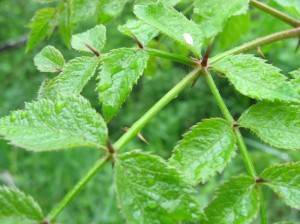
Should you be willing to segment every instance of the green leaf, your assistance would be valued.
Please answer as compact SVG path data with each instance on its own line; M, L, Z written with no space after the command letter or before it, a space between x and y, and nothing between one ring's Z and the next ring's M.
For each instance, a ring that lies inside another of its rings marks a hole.
M192 21L188 20L185 16L174 9L174 8L166 6L160 2L156 4L142 5L136 5L134 8L134 12L139 19L150 25L154 27L160 31L178 42L192 51L198 56L201 54L201 49L203 41L203 37L201 29Z
M72 24L75 25L86 18L90 17L94 14L96 9L95 5L95 3L96 5L98 0L73 0L72 9Z
M44 82L40 88L39 93L39 99L44 98L55 99L56 95L62 93L68 95L68 94L79 95L82 90L89 80L94 74L99 63L99 59L95 57L89 57L83 56L85 57L80 57L70 60L65 66L60 74L53 79L49 79Z
M0 223L7 224L17 224L21 223L26 224L32 224L41 223L43 220L43 216L42 211L39 205L34 201L32 197L26 195L22 192L15 188L9 188L2 186L4 187L0 187Z
M297 70L296 70L292 72L290 72L290 75L294 78L291 81L291 83L293 87L298 93L299 95L300 93L300 69L299 69Z
M98 23L106 23L112 19L118 16L122 11L126 4L128 0L100 0L98 6L97 10L98 18Z
M255 182L252 177L246 176L233 177L233 178L227 182L223 183L217 191L216 191L214 199L213 199L205 210L205 213L208 219L206 223L233 224L243 224L250 223L255 217L258 211L259 207L259 195L255 186Z
M0 135L11 142L11 144L33 151L46 151L64 149L78 147L85 147L102 148L106 145L107 135L107 127L101 116L93 109L88 101L81 97L75 97L71 95L59 95L54 102L46 99L31 103L26 104L25 109L23 110L11 112L11 115L0 119Z
M79 51L91 52L99 56L100 52L104 47L106 42L106 30L105 26L101 25L98 25L93 28L85 32L78 34L72 36L72 40L71 44L72 48L73 48Z
M254 99L263 100L275 101L276 100L288 102L293 102L300 103L300 98L299 94L295 91L285 76L281 74L279 69L271 65L265 63L265 60L252 56L254 55L241 54L239 55L230 55L211 65L212 69L216 70L220 72L224 73L229 80L239 92Z
M46 47L34 57L34 63L38 70L42 72L56 72L60 71L63 67L65 63L64 59L62 55L59 50L52 46L46 46Z
M40 3L45 4L53 2L57 2L59 0L34 0Z
M135 20L128 20L126 24L118 27L118 30L124 34L131 37L135 37L143 46L146 46L154 37L158 35L159 31L151 26L142 22L143 21Z
M260 138L271 145L279 148L288 149L300 149L300 105L290 105L282 103L261 102L251 107L245 112L242 115L238 121L239 125L243 127L248 128L255 132Z
M117 196L120 207L128 222L129 223L181 223L181 221L196 221L200 215L199 207L190 194L194 192L188 185L184 183L175 169L171 167L160 157L136 151L132 151L121 155L117 156L115 167L115 179Z
M99 93L99 99L102 104L102 108L105 120L107 121L111 120L123 103L129 94L133 86L137 81L142 74L147 64L149 56L147 52L142 50L129 49L125 48L122 48L111 51L105 58L100 68L100 71L98 76L99 82L97 86L97 89Z
M55 27L55 23L54 19L55 15L56 12L54 8L45 8L36 12L29 25L27 26L32 29L31 30L29 37L29 39L26 46L26 50L27 52L38 42L42 40L46 37L51 35Z
M182 140L178 143L170 160L170 164L175 166L182 174L187 183L194 185L201 181L204 182L217 173L222 171L230 160L234 155L235 145L235 136L232 127L226 120L218 118L215 118L206 120L194 126L189 132L184 135Z
M158 0L165 5L170 6L174 6L180 2L182 0ZM142 4L146 5L144 4L150 4L154 2L153 0L135 0L135 4L144 5Z
M287 8L293 10L291 11L295 12L296 15L300 16L300 7L299 0L274 0L274 1L283 6Z
M231 1L225 0L195 0L194 11L196 15L195 19L200 28L204 34L205 38L209 38L214 36L222 31L228 19L233 16L244 14L247 12L248 8L249 0L229 0Z
M63 40L69 49L70 47L71 39L73 26L72 21L73 8L72 5L72 0L67 0L62 2L61 3L59 7L58 27L61 34Z
M266 169L261 173L260 178L261 178L267 181L263 183L268 186L288 205L296 209L300 209L300 162L295 163L276 164Z

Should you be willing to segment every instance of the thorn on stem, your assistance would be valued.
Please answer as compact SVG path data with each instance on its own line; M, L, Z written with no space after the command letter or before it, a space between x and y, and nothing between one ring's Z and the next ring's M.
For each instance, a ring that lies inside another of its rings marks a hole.
M140 49L144 49L144 46L142 44L137 38L131 31L129 31L132 36L132 37L135 41Z
M140 132L138 132L137 136L140 140L149 145L150 144L144 137ZM127 132L129 128L128 127L125 127L121 129L126 132L126 130Z
M94 49L89 45L85 43L84 45L96 56L99 57L100 55L100 53Z
M261 178L259 178L255 180L257 184L258 183L263 183L268 182L268 181Z
M299 37L296 49L295 50L295 54L297 52L300 46L300 37Z
M262 51L260 47L259 48L258 46L257 51L261 57L265 58L265 56Z
M115 152L115 150L112 145L110 141L108 139L107 142L107 148L110 154L114 154Z
M201 62L201 66L203 67L207 67L209 55L210 55L211 49L212 44L209 44L206 51L204 56Z

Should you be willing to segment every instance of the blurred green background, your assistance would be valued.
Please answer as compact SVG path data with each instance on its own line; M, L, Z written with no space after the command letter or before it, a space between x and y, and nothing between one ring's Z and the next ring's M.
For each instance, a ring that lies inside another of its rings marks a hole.
M101 155L98 151L86 148L48 153L32 153L9 145L6 141L0 140L0 185L16 186L23 191L31 195L39 202L46 213L57 203ZM181 136L189 127L205 118L221 116L216 103L201 77L194 88L188 88L162 111L143 129L142 134L150 142L149 146L136 138L127 145L126 149L143 149L168 158L174 146ZM35 54L48 44L53 45L61 51L68 60L80 55L73 50L67 49L63 43L57 29L51 38L40 43L33 50L26 54L24 44L15 48L0 52L0 116L8 115L11 110L23 109L25 103L36 99L38 89L44 79L54 75L39 73L34 67L32 60ZM171 88L192 69L160 58L151 58L144 76L138 83L118 114L109 124L111 139L115 142L123 133L122 128L128 127L144 113ZM72 202L59 217L59 223L125 223L116 203L113 182L113 168L108 164L95 176L85 188ZM289 26L251 7L250 14L231 18L228 22L223 33L216 38L212 54L216 54L237 45L264 35L289 28ZM43 6L32 0L23 1L15 0L0 0L0 47L5 45L12 40L18 40L30 32L26 27L35 11ZM258 173L269 165L278 162L299 161L300 157L298 152L275 149L264 144L251 133L247 131L242 131ZM294 52L298 41L294 39L275 43L262 48L268 62L273 64L282 69L285 74L300 67L300 51ZM242 159L238 153L222 174L204 184L198 184L197 189L197 198L203 207L210 201L213 192L220 182L228 179L233 175L246 172ZM127 4L122 15L106 24L108 32L108 38L106 52L112 49L127 46L135 46L134 41L118 32L117 27L125 23L127 19L135 17L131 14L132 4ZM236 118L255 101L245 97L236 92L225 79L215 75L214 77L231 112ZM293 221L300 221L300 213L287 207L279 198L268 189L263 189L266 195L268 214L271 223L284 220ZM166 37L160 36L150 43L151 47L165 50L188 56L188 52ZM95 87L96 80L92 79L82 94L88 98L96 109L101 113L101 108L98 102ZM75 27L75 33L83 31L94 26L96 19L92 16ZM192 1L187 0L177 6L177 10L185 10ZM284 10L277 5L270 2L276 8ZM258 217L254 222L259 223ZM190 12L186 16L191 17Z

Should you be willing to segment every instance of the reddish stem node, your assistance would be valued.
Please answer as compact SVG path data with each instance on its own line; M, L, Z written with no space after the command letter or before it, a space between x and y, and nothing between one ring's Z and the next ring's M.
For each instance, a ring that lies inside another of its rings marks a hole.
M203 67L207 67L208 61L209 56L211 51L211 44L209 44L204 56L201 62L201 66Z
M144 46L142 44L132 32L129 33L133 36L132 37L137 44L140 49L144 49Z
M263 183L268 182L268 181L261 178L257 178L259 179L256 179L256 183Z
M100 53L94 49L89 45L85 43L84 45L96 56L99 57L100 55Z

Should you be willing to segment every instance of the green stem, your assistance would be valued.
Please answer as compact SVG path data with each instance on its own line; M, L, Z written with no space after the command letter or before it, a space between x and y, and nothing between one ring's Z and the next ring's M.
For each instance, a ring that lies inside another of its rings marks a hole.
M261 187L262 186L258 186L259 195L260 199L260 211L261 223L264 224L268 224L268 220L266 212L265 202L263 193Z
M97 161L91 169L87 172L83 178L78 181L78 182L65 196L54 208L48 215L47 218L48 221L53 221L63 210L69 203L83 188L96 173L103 167L105 163L109 161L111 155L107 154L106 155Z
M193 66L195 65L195 61L194 63L193 59L179 55L172 53L151 48L146 48L144 49L150 53L150 55L158 56L159 57L168 59L172 61L178 62L182 64L184 64L189 66Z
M226 120L232 124L234 124L234 120L227 107L223 99L220 94L216 85L211 75L207 70L208 69L203 69L204 74L207 82L213 95L214 96L221 111ZM252 161L249 154L246 146L242 136L238 128L239 127L234 127L234 131L237 141L237 143L241 152L244 162L248 172L255 180L257 179L257 175ZM261 204L260 206L261 222L263 224L268 224L264 199L260 186L259 191Z
M250 5L251 5L273 16L295 27L300 27L300 21L295 19L276 9L264 3L260 2L256 0L252 0L250 1Z
M189 84L196 78L198 77L198 74L201 69L202 68L198 67L191 72L174 87L166 94L153 106L138 120L130 127L127 131L114 145L114 147L118 150L122 149L127 143L130 140L138 134L138 133L150 120L152 118L161 110L171 101Z
M229 55L243 53L248 51L253 50L261 46L272 43L277 41L295 37L300 37L300 27L292 29L291 29L280 32L279 32L262 37L244 44L240 46L227 51L216 56L210 59L209 60L210 65L211 64L216 62Z

